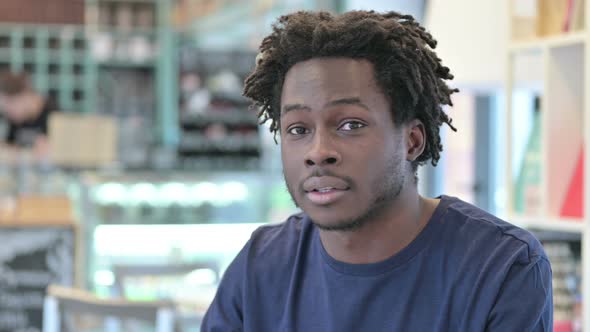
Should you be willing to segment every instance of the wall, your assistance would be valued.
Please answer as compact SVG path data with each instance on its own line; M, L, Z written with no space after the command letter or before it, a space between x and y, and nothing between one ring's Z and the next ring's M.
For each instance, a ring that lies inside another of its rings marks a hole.
M415 17L418 21L422 22L424 10L424 0L391 0L387 1L379 0L346 0L344 7L345 10L374 10L379 12L388 11L398 11L405 14L409 14Z
M505 77L506 52L508 31L507 2L495 0L430 0L427 5L425 16L425 24L428 29L438 41L437 53L445 65L449 67L455 76L454 85L475 89L494 89L502 87Z
M363 9L370 9L378 11L384 11L393 10L413 15L418 21L422 22L433 35L438 42L436 50L443 63L450 68L455 77L453 85L463 88L488 91L501 88L504 84L505 66L505 52L507 40L508 23L506 1L490 0L429 0L425 1L415 0L345 0L344 10Z

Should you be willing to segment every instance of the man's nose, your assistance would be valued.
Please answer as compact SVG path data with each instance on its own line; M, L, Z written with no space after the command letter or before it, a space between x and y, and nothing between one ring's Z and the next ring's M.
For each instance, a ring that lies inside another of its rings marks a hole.
M318 131L315 133L309 149L305 157L305 164L308 166L319 166L336 165L340 163L341 159L341 155L335 147L333 140L328 133Z

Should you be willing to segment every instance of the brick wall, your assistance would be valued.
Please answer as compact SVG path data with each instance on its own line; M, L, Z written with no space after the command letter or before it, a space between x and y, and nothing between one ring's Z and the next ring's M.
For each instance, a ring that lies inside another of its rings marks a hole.
M53 23L58 24L84 24L84 0L0 0L0 23L13 22L18 23L49 24Z

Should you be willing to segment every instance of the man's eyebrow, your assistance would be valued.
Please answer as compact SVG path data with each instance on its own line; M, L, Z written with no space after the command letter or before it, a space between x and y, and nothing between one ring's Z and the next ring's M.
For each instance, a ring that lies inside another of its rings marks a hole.
M281 113L285 114L286 113L291 111L298 110L311 111L311 108L308 106L301 104L288 104L283 106Z
M351 97L347 98L344 98L333 100L325 104L324 108L336 106L341 105L354 105L359 106L364 109L369 110L369 109L365 104L361 102L360 98L356 97ZM311 107L303 104L287 104L282 107L281 113L284 114L288 112L296 110L311 111Z
M344 98L331 101L325 104L324 107L329 107L341 105L354 105L359 106L364 109L369 110L369 109L365 104L361 102L360 98L356 97L352 97L348 98Z

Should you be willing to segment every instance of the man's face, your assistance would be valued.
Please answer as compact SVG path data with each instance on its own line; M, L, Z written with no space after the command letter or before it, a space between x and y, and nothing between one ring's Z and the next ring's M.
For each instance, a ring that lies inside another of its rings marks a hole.
M30 104L30 98L27 93L21 93L13 96L5 95L0 94L0 109L9 120L14 123L20 123L24 121L28 116Z
M403 189L410 165L406 160L406 149L405 126L394 126L388 100L375 83L373 65L365 60L355 60L347 58L316 58L296 64L287 73L282 90L280 127L282 160L287 187L295 203L307 213L319 228L331 230L351 230L359 227L382 212L391 204Z

